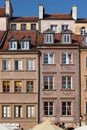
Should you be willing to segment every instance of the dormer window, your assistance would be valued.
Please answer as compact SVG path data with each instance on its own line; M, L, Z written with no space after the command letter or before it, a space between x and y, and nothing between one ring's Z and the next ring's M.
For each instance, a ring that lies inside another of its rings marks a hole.
M83 39L83 44L87 46L87 37L86 35Z
M17 48L17 40L15 38L11 38L13 39L10 39L9 44L9 49L12 50L16 50Z
M67 29L68 29L68 25L62 25L61 27L62 29L61 30L63 31Z
M57 25L51 25L51 30L55 32L56 34L58 32L58 28Z
M29 43L30 45L29 40L29 38L26 38L26 37L22 39L21 42L21 49L24 50L29 50L30 46Z
M85 27L82 27L80 30L80 34L83 35L87 34L86 33L86 31Z
M68 30L64 30L63 32L62 30L62 43L71 43L71 35L72 31Z
M70 34L63 34L63 42L66 43L70 43L71 42L71 38Z
M44 34L44 43L48 43L46 44L50 43L48 44L53 43L54 43L54 31L53 31L49 29L45 31Z

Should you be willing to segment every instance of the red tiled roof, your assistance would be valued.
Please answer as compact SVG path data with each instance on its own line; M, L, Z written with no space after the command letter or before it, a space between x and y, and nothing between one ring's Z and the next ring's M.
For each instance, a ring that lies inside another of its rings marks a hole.
M45 14L44 17L46 19L72 19L72 15L70 14Z
M35 31L9 31L6 39L3 46L3 49L7 49L8 47L9 41L13 36L17 41L21 42L19 41L22 40L23 37L31 37L31 44L34 45L36 44L36 38L37 32Z
M5 31L0 31L0 43L5 33Z
M5 9L6 8L0 8L0 16L6 16Z
M76 23L87 23L87 18L81 18L83 19L78 19L77 18Z
M13 17L11 20L11 22L27 22L25 21L34 22L38 22L38 17Z

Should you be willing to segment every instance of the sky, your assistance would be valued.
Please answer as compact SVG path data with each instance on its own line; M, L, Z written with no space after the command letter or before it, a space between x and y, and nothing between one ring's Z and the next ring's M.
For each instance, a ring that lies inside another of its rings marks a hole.
M45 13L48 14L65 14L65 13L69 14L71 11L72 6L75 5L77 6L78 18L87 18L87 0L11 0L12 5L13 9L13 15L14 17L19 16L38 16L38 7L40 4L44 4L43 5L45 9ZM0 0L0 7L3 7L5 2L5 0Z

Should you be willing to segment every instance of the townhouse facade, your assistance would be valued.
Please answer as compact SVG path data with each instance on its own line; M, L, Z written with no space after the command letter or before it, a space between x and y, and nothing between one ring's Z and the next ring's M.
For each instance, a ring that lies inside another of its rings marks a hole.
M12 127L13 129L26 130L31 130L35 125L48 119L58 125L59 123L64 125L68 130L79 126L87 123L87 91L86 93L87 87L87 74L86 76L87 60L86 46L87 40L86 32L87 24L87 19L78 19L77 14L77 7L73 5L71 12L68 14L46 14L45 10L43 5L39 5L39 16L33 17L14 17L12 14L13 10L10 0L5 0L5 7L0 9L0 87L0 122L6 126Z

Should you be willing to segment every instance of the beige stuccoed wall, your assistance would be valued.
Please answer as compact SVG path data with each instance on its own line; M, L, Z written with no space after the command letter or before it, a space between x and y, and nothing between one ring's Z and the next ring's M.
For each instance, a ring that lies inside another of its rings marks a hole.
M21 30L21 24L26 24L26 30L31 30L31 24L36 24L36 28L38 31L38 23L34 22L29 23L25 22L20 23L12 22L10 25L11 28L11 24L16 24L16 30Z
M0 29L1 31L5 31L7 29L6 25L7 23L6 22L6 18L1 18L0 16Z
M61 25L69 25L69 29L73 31L74 27L74 20L68 20L68 23L67 20L41 20L41 32L43 32L49 28L50 28L51 25L57 25L58 27L58 33L61 33Z

